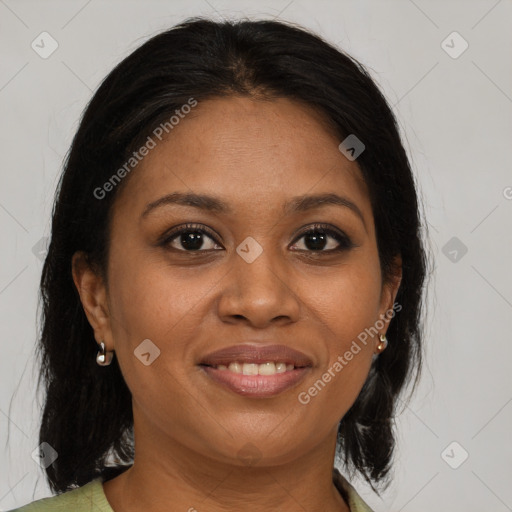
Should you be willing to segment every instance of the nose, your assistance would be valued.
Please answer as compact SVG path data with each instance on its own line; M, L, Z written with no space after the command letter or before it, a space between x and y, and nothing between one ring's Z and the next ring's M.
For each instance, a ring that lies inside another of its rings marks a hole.
M230 323L244 321L256 328L264 328L279 322L283 324L296 322L300 318L301 302L293 287L290 269L286 269L286 262L278 261L278 257L264 250L255 260L249 263L237 253L233 253L233 260L230 264L230 269L222 281L223 287L218 304L218 314L222 321Z

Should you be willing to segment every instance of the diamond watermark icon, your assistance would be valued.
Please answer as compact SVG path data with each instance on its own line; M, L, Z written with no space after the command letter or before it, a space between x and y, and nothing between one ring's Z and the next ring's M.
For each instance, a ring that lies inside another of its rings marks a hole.
M442 247L442 251L445 256L451 261L455 263L459 262L462 258L468 251L467 246L458 238L454 236Z
M57 41L47 32L43 31L32 41L31 46L32 48L41 58L46 59L50 57L57 49L59 45Z
M466 51L469 46L468 42L457 32L453 31L443 40L441 44L441 48L453 59L457 59Z
M161 352L159 348L149 339L145 339L138 345L134 351L135 356L145 365L148 366L152 364L159 356Z
M259 243L253 238L249 236L236 248L236 252L248 263L251 263L256 260L263 251L263 249Z
M46 469L48 467L58 458L58 454L56 450L52 446L46 442L43 442L33 451L31 455L34 461L39 464L42 468Z
M364 143L354 134L350 134L339 144L338 148L344 155L348 160L353 161L357 159L361 155L365 149Z
M441 458L453 469L457 469L466 461L469 456L469 454L458 442L454 441L445 448L441 454Z
M251 466L257 463L262 457L260 450L256 446L251 443L246 443L237 453L237 457L241 460L247 465Z
M32 248L33 253L38 259L42 261L45 259L47 252L48 242L49 238L47 237L42 237Z

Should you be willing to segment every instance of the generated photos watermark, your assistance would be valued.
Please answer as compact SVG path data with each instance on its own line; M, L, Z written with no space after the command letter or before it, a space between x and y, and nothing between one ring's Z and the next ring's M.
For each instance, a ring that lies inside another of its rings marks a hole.
M101 200L119 184L126 175L130 173L149 153L153 149L157 146L158 142L162 141L164 137L172 131L187 114L191 112L192 108L198 105L198 101L191 97L189 100L178 109L174 110L176 115L172 115L167 121L161 123L152 131L152 135L148 136L146 141L138 150L133 152L131 157L100 187L96 187L93 192L95 198Z
M357 340L353 340L349 349L345 351L343 355L339 355L336 360L307 391L303 391L298 394L298 400L301 404L305 405L309 403L313 397L317 396L320 391L340 372L362 349L360 342L366 347L369 336L375 336L384 328L385 324L384 317L388 321L394 317L397 312L401 311L402 306L395 302L392 309L388 309L385 313L380 315L380 319L375 322L373 326L366 328L357 336Z

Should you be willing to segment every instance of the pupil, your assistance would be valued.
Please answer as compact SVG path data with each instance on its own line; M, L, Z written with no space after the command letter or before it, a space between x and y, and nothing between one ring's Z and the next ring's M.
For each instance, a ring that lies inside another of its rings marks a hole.
M305 243L306 245L309 250L320 250L324 248L325 246L325 237L326 237L325 233L322 233L314 232L307 235ZM314 243L308 243L308 240L312 241Z
M191 250L197 250L201 248L203 242L202 239L202 234L197 232L189 232L191 233L181 234L181 243L184 248Z

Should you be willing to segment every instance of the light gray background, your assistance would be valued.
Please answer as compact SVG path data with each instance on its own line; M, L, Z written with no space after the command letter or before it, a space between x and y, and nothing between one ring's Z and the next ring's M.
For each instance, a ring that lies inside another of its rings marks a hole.
M84 107L101 80L113 66L153 34L190 16L277 18L295 21L316 31L366 64L395 109L418 181L430 229L430 245L435 257L435 273L428 299L427 367L417 393L400 418L394 483L380 500L359 480L353 485L377 512L443 510L471 512L512 510L512 391L510 370L512 357L512 275L510 271L512 196L511 147L512 133L512 4L511 0L447 1L408 0L386 1L328 1L324 0L242 1L227 0L163 1L30 1L0 0L0 63L1 153L0 224L1 229L0 308L2 390L0 394L0 511L52 494L43 479L43 471L30 456L37 444L41 397L36 397L34 356L38 286L42 262L32 249L48 236L53 195L63 160ZM42 59L30 46L43 30L49 32L60 46L48 59ZM455 30L470 46L455 59L444 50L459 53L464 42L455 35L443 41ZM470 457L455 470L451 466L461 462L465 449ZM459 444L445 450L454 440Z

